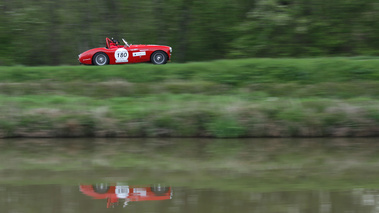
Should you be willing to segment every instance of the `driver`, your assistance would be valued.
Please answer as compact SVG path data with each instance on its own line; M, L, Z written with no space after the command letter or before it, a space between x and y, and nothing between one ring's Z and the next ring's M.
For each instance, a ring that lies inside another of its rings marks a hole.
M112 42L110 44L110 48L117 48L119 44L119 41L116 39L112 38L111 40Z

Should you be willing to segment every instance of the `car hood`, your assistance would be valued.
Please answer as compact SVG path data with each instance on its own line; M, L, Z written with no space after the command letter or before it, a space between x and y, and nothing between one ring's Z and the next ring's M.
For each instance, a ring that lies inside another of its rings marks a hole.
M163 48L171 48L168 46L161 45L145 44L139 44L135 45L130 45L129 48L154 48L158 47Z

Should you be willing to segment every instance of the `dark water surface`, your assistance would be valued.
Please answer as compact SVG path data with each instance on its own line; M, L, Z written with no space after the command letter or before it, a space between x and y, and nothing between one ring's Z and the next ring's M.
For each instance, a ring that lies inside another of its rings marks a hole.
M375 139L256 139L235 140L161 139L120 139L114 140L106 139L49 139L17 140L0 140L0 212L9 213L60 213L89 212L93 213L108 212L168 213L185 212L207 213L238 212L291 213L309 212L328 213L379 212L379 147Z

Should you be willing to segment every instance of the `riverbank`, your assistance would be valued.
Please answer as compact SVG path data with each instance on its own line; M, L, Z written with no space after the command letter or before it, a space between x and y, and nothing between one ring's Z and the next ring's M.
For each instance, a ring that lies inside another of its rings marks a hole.
M255 59L231 60L158 66L147 64L99 67L87 66L35 67L0 67L0 138L21 137L195 137L230 138L259 137L375 137L379 135L379 60L361 57L357 58L280 59Z
M139 97L117 97L101 99L79 96L40 95L18 96L0 96L1 105L0 110L0 136L4 138L11 137L214 137L225 138L248 137L356 137L379 136L379 101L372 98L338 99L313 98L301 99L269 97L261 98L254 98L228 95L216 96L185 94L176 95L170 94L162 94Z

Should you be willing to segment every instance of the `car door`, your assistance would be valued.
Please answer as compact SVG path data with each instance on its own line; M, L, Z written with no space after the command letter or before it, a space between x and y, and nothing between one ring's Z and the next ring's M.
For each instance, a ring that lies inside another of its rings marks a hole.
M144 49L133 47L135 48L131 47L133 48L129 48L130 58L131 63L144 62L147 56L147 52L146 48Z

